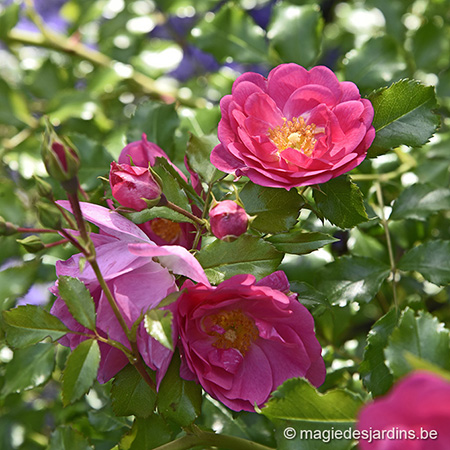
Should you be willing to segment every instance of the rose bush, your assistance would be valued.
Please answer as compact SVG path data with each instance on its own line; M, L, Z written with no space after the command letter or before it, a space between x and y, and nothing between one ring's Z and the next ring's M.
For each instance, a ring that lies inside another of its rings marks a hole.
M170 293L178 290L173 273L183 275L203 283L208 283L202 268L195 258L184 248L177 246L157 246L134 224L119 214L97 205L85 203L81 203L82 211L85 218L100 228L100 234L91 233L91 237L96 249L97 261L103 276L115 298L121 313L129 328L139 318L140 314L155 306ZM56 275L75 277L82 281L88 288L96 304L97 320L96 327L104 336L108 336L129 348L129 343L104 293L91 266L87 263L81 272L80 267L81 254L76 254L66 261L57 261L56 266ZM157 372L157 383L162 379L170 361L171 351L149 336L142 321L137 330L137 345L146 364ZM127 358L119 349L100 342L101 359L98 374L98 382L105 383L129 362ZM88 331L72 317L64 301L58 296L51 310L51 313L59 318L72 330L82 332ZM71 333L61 338L60 343L74 349L85 337ZM70 210L67 202L61 200L60 205ZM51 292L58 295L58 289L56 284ZM157 262L152 258L159 258Z
M279 271L257 282L253 275L236 275L214 287L203 284L194 285L189 281L183 286L185 290L178 300L177 324L179 329L182 360L182 377L197 380L207 392L233 410L254 411L254 405L262 406L274 390L286 380L293 377L305 377L315 386L321 385L325 378L325 366L321 354L321 347L315 336L313 318L306 308L297 300L296 295L289 293L289 283L284 273Z
M404 433L403 438L392 440L392 438L376 439L371 442L361 439L359 444L362 450L370 449L375 450L393 449L400 450L444 450L449 448L450 442L450 382L434 374L426 372L413 372L398 382L386 396L377 399L363 408L359 415L358 428L361 432L365 430L397 430ZM426 430L428 434L433 430L437 433L437 439L420 439L421 430Z
M315 67L308 71L297 64L282 64L271 71L267 79L256 73L248 72L238 77L233 85L232 94L222 98L220 105L222 116L218 130L218 136L221 143L215 147L211 155L211 162L220 170L240 176L247 176L255 183L263 186L287 188L323 183L351 170L363 161L375 136L375 131L372 125L374 110L369 100L361 98L358 88L352 82L339 82L332 71L322 66Z

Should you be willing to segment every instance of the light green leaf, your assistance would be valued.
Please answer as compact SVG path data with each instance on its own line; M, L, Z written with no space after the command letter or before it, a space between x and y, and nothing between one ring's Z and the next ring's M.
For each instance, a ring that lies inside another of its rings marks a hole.
M77 400L89 390L96 378L100 360L100 352L98 342L92 339L88 339L80 343L68 357L66 367L63 373L62 384L62 391L63 405L66 406Z
M170 220L174 222L184 222L195 223L190 219L182 214L172 210L166 207L151 207L153 208L141 210L140 212L124 213L125 216L136 224L141 224L146 222L157 218Z
M283 62L293 62L306 67L314 63L317 59L320 52L322 36L323 20L320 9L317 5L309 5L299 6L286 3L277 3L273 10L271 20L268 29L268 36L271 48L276 51Z
M58 279L58 289L60 297L63 299L73 317L82 325L90 330L95 330L96 326L96 320L95 305L89 291L84 284L84 283L77 279L67 276L60 276Z
M59 319L40 307L32 305L23 305L8 311L3 311L3 318L6 324L7 342L13 347L24 347L41 341L47 337L56 340L65 335L69 330Z
M243 235L233 242L227 242L216 240L197 253L197 258L211 282L217 284L233 275L249 273L254 275L258 279L268 275L276 270L282 259L283 254L279 252L269 243L250 235Z
M34 345L34 346L16 350L12 360L7 364L4 376L4 384L1 393L2 396L17 392L21 392L44 384L50 377L54 369L55 363L55 348L53 344L43 343Z
M130 363L115 376L111 390L112 407L117 416L126 416L133 415L145 418L150 416L153 412L156 400L156 394L149 386L135 368Z
M426 143L434 133L440 122L439 117L433 111L436 106L436 98L433 86L425 86L414 80L401 80L387 88L381 89L371 94L369 98L373 105L375 113L373 124L376 132L376 137L369 151L369 156L373 157L383 153L392 148L401 145L405 145L417 147Z
M93 450L93 447L89 443L86 437L85 437L78 431L69 426L59 426L51 435L48 450Z
M287 233L273 235L266 239L268 241L272 243L276 249L282 252L287 253L300 255L310 253L328 244L339 241L338 239L326 234L318 232L306 232L298 230Z
M219 142L216 135L212 135L199 137L191 134L186 150L186 154L190 168L195 172L207 183L209 183L219 176L219 177L224 174L219 171L211 164L210 159L211 151Z
M173 313L168 310L152 309L146 313L144 320L145 328L148 334L158 341L165 347L172 351L174 351L173 345L172 330Z
M450 283L450 241L446 240L432 240L419 245L406 252L398 263L398 268L403 271L416 271L422 274L425 279L437 285L445 285Z
M319 209L327 220L341 228L351 228L361 223L369 220L364 206L362 194L357 185L351 181L350 177L348 175L335 178L319 186L320 189L315 189L313 195Z
M12 28L14 28L17 23L19 19L20 11L20 3L14 3L7 7L5 6L0 13L0 39L5 40Z
M403 312L400 318L398 327L394 330L389 338L387 346L384 353L389 367L395 378L399 378L409 372L412 368L407 358L407 354L411 354L434 364L444 369L450 369L450 339L449 332L438 319L427 312L419 311L417 315L410 308L406 308Z
M295 188L288 191L281 189L260 186L248 181L239 194L240 198L244 204L247 214L257 217L251 223L252 228L264 233L278 233L287 231L295 225L301 208L304 204L304 201Z

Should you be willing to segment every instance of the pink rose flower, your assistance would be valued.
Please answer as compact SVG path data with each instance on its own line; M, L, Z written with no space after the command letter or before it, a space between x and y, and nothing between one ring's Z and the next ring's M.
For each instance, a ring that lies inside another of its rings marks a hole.
M211 231L216 238L226 241L232 241L247 231L248 223L248 216L244 209L235 202L230 200L226 200L218 203L209 211Z
M118 164L112 161L109 179L113 197L123 206L139 211L145 209L149 206L145 200L155 200L161 197L161 188L148 169L143 167L133 166L126 164Z
M239 176L247 176L255 183L263 186L287 188L323 183L351 170L363 161L375 136L375 131L372 125L374 110L369 100L362 99L356 85L350 82L339 82L333 72L326 67L318 66L308 71L302 67L292 63L278 66L270 72L267 79L256 73L245 73L237 78L233 85L232 94L224 97L220 103L222 115L218 130L218 136L221 143L215 147L211 155L211 161L219 170Z
M185 290L177 302L178 309L177 318L182 359L181 377L197 380L207 392L233 410L254 411L255 404L260 407L268 400L270 393L286 380L293 377L305 377L315 386L321 385L325 378L325 368L321 353L321 347L315 336L313 318L307 309L297 301L296 296L289 293L289 284L284 272L278 271L256 283L253 275L237 275L215 287L202 284L195 285L188 281L184 286Z
M195 239L196 231L195 227L190 223L178 223L167 219L157 218L139 225L139 226L156 245L179 245L188 249L191 249ZM160 147L153 143L148 141L146 135L143 133L141 141L136 141L129 144L121 151L118 162L122 164L129 164L131 159L134 165L140 167L147 168L155 165L157 157L162 157L166 159L185 181L187 181L186 177L170 160L166 153ZM196 183L195 186L200 185L199 180L191 178ZM194 215L198 212L194 210Z
M359 444L361 450L447 450L450 446L450 382L432 373L418 371L410 374L398 382L387 395L376 399L360 411L357 428L362 434L365 430L372 431L373 439L360 439ZM384 440L382 435L383 431L385 435ZM424 439L426 433L428 438Z
M125 320L129 328L137 320L141 313L155 306L170 293L178 290L173 274L179 274L208 285L208 281L200 264L186 249L178 246L157 246L134 224L119 214L97 205L86 203L80 203L84 218L100 228L100 234L91 233L91 237L95 246L98 264ZM79 264L82 254L76 254L66 261L57 261L56 272L58 276L64 275L78 278L87 286L96 304L97 320L96 325L98 330L104 337L108 336L129 348L129 343L103 292L91 267L88 262L81 273ZM141 322L138 328L137 339L138 348L146 364L152 369L157 371L157 383L159 383L166 372L172 353L158 342L150 337ZM98 379L100 383L106 382L128 363L126 356L119 350L106 344L100 343L101 357ZM60 318L72 331L88 331L73 318L63 300L59 296L51 309L52 314ZM70 333L59 340L62 344L74 349L84 337ZM70 210L69 202L60 200L59 205ZM51 291L58 295L57 284ZM177 332L174 326L174 338Z

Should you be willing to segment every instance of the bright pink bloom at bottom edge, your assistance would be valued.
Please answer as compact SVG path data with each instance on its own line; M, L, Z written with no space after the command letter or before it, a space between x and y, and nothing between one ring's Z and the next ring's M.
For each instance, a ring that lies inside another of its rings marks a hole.
M315 386L321 385L325 378L325 366L321 354L321 347L315 336L313 318L307 309L299 303L294 295L286 295L289 285L284 272L277 272L257 283L252 275L237 275L215 287L199 284L195 286L188 281L185 285L186 290L178 300L178 323L182 361L182 377L197 380L207 392L233 410L254 411L254 406L262 407L273 391L287 379L295 377L305 377Z

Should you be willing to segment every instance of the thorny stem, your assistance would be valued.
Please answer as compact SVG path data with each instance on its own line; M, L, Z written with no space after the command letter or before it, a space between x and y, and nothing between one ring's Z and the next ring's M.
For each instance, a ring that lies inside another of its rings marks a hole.
M194 434L189 434L176 440L155 448L154 450L187 450L199 446L218 447L236 450L276 450L272 448L249 440L234 436L218 434L201 430L197 428Z
M384 229L388 251L391 271L392 280L393 298L395 307L398 312L398 304L396 288L396 280L397 270L393 250L391 238L388 226L388 221L385 216L384 211L384 203L381 185L378 181L375 183L377 199L379 205L381 222Z

